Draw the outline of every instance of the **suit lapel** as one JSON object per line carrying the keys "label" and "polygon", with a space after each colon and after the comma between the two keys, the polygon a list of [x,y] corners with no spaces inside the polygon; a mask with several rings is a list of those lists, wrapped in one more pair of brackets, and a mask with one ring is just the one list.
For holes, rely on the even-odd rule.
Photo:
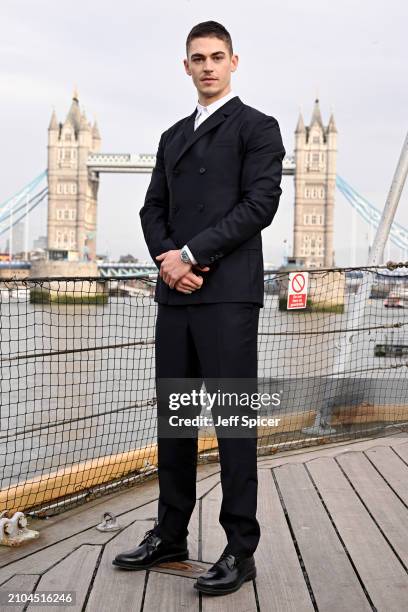
{"label": "suit lapel", "polygon": [[243,105],[243,104],[239,97],[235,96],[214,112],[194,131],[194,126],[196,111],[186,119],[183,128],[183,132],[185,139],[185,141],[175,160],[174,167],[175,167],[181,158],[194,143],[205,134],[220,124],[233,112]]}

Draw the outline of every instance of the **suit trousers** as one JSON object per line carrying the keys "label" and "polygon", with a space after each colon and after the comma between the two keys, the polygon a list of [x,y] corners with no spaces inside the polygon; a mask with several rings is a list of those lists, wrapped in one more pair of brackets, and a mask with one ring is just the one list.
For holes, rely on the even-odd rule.
{"label": "suit trousers", "polygon": [[[257,338],[260,305],[247,302],[223,302],[188,305],[170,305],[159,303],[156,322],[155,355],[156,378],[230,378],[257,378]],[[260,537],[260,527],[256,518],[258,481],[257,472],[257,436],[236,438],[217,435],[221,473],[222,499],[219,520],[226,534],[229,552],[253,555]],[[163,539],[176,542],[188,535],[188,524],[196,502],[197,437],[177,438],[158,436],[158,469],[159,489],[158,512],[158,529]]]}

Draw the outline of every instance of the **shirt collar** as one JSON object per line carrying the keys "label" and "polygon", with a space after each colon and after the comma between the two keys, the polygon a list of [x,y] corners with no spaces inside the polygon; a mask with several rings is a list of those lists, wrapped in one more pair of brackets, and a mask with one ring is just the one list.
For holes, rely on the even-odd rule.
{"label": "shirt collar", "polygon": [[198,101],[197,105],[197,113],[204,113],[210,115],[232,98],[235,97],[235,93],[231,91],[225,95],[221,98],[210,104],[206,106],[201,105]]}

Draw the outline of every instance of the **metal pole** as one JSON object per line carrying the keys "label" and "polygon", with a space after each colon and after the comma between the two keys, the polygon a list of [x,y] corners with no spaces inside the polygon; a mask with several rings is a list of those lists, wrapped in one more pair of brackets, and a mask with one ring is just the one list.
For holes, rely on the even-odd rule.
{"label": "metal pole", "polygon": [[14,199],[11,203],[10,217],[9,230],[9,260],[11,263],[12,259],[12,249],[13,245],[12,232],[12,223],[13,215]]}
{"label": "metal pole", "polygon": [[403,145],[398,163],[391,185],[387,199],[370,254],[368,265],[380,265],[383,259],[384,248],[390,232],[391,226],[393,222],[400,198],[406,179],[408,172],[408,132]]}
{"label": "metal pole", "polygon": [[28,191],[26,195],[25,218],[25,261],[28,261],[28,227],[29,223],[28,210],[29,194]]}

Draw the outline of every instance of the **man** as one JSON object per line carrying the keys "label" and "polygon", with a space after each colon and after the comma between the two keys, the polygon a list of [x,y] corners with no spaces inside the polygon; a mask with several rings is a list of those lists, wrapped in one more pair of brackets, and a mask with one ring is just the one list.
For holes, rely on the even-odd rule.
{"label": "man", "polygon": [[[181,379],[202,378],[257,379],[257,337],[259,310],[263,305],[263,263],[261,230],[271,224],[278,207],[281,191],[282,162],[285,152],[277,120],[247,105],[231,91],[231,75],[238,67],[238,56],[234,54],[230,35],[222,25],[209,20],[195,26],[189,34],[186,43],[185,71],[192,79],[198,93],[198,106],[191,115],[179,121],[162,134],[151,180],[140,215],[145,239],[150,253],[160,271],[155,293],[158,310],[156,324],[156,381],[167,378]],[[193,585],[201,591],[212,594],[232,593],[257,574],[253,554],[258,544],[261,531],[256,518],[257,500],[257,437],[236,438],[218,436],[223,497],[219,519],[229,541],[217,562]],[[188,523],[196,502],[197,437],[174,438],[158,435],[158,472],[160,492],[158,507],[158,520],[136,549],[119,554],[112,563],[131,569],[146,569],[162,561],[187,559]],[[165,408],[158,395],[158,413]]]}

